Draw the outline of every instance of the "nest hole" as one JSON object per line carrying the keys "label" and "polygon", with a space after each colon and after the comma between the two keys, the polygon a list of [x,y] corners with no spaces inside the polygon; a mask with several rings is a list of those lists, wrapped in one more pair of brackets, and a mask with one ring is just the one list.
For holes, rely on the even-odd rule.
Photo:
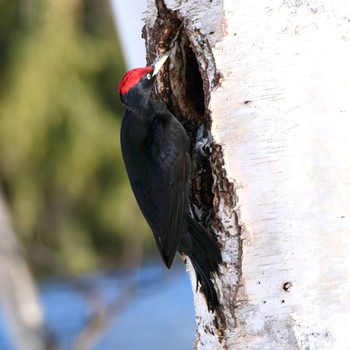
{"label": "nest hole", "polygon": [[[162,20],[158,19],[152,29],[149,51],[149,57],[152,61],[153,52],[158,52],[160,47],[164,52],[171,48],[173,38],[179,33],[175,45],[172,50],[173,52],[167,65],[167,69],[164,69],[159,78],[161,87],[156,94],[183,125],[189,137],[193,150],[198,129],[203,123],[207,131],[211,123],[209,114],[206,107],[206,85],[203,78],[200,66],[197,59],[202,54],[198,45],[197,39],[191,39],[196,37],[196,33],[186,32],[185,26],[179,32],[182,22],[177,16],[175,12],[170,11],[166,12],[162,11]],[[194,171],[196,175],[192,180],[192,189],[190,195],[190,202],[193,210],[192,211],[198,220],[206,224],[210,215],[213,214],[213,205],[214,195],[212,191],[213,181],[213,177],[208,153],[207,157],[201,157],[199,164],[197,164],[198,169]],[[197,40],[192,44],[191,40]]]}
{"label": "nest hole", "polygon": [[[191,141],[192,149],[194,148],[198,129],[203,123],[207,130],[210,124],[210,119],[206,108],[205,97],[205,87],[195,52],[193,50],[191,42],[185,31],[182,31],[179,41],[177,49],[171,63],[172,67],[169,72],[169,86],[171,92],[169,102],[170,108],[176,117],[180,120],[187,132]],[[211,166],[209,160],[209,149],[208,156],[200,158],[196,165],[194,172],[196,176],[192,178],[192,190],[190,196],[192,211],[199,221],[205,224],[212,213],[214,195],[212,191],[213,181]]]}

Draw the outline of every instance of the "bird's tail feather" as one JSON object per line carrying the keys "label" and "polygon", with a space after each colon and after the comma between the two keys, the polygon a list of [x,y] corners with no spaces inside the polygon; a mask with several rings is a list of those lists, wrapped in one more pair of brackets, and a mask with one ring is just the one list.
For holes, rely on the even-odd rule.
{"label": "bird's tail feather", "polygon": [[218,273],[219,264],[222,262],[221,252],[215,240],[211,237],[206,229],[189,215],[187,215],[188,231],[183,237],[180,244],[179,251],[188,256],[195,270],[197,279],[197,289],[198,287],[198,282],[202,288],[206,298],[209,310],[213,311],[218,305],[218,300],[217,293],[211,278],[214,273]]}

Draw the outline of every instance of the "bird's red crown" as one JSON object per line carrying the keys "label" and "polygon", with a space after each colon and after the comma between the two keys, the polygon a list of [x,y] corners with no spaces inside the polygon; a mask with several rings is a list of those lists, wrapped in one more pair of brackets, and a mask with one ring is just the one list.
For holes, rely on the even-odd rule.
{"label": "bird's red crown", "polygon": [[136,85],[145,74],[150,73],[153,71],[153,67],[149,66],[146,67],[133,69],[127,72],[122,79],[119,85],[119,93],[122,95],[126,94],[132,87]]}

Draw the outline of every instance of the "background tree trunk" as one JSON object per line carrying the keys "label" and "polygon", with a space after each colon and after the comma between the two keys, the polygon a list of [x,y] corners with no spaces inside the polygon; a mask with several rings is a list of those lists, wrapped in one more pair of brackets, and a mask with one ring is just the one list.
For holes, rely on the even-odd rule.
{"label": "background tree trunk", "polygon": [[22,248],[17,240],[11,225],[8,212],[0,189],[0,304],[9,328],[12,342],[16,350],[25,350],[30,349],[41,350],[54,348],[50,341],[44,325],[43,311],[41,306],[34,281],[23,256]]}
{"label": "background tree trunk", "polygon": [[[201,122],[211,129],[214,141],[209,161],[212,179],[210,199],[215,215],[210,210],[210,205],[199,200],[200,213],[207,215],[221,245],[224,263],[217,283],[222,310],[217,314],[209,314],[201,293],[195,292],[196,283],[190,266],[194,292],[197,324],[196,349],[347,349],[350,343],[350,228],[350,135],[350,9],[348,0],[322,1],[301,1],[149,0],[144,35],[147,40],[148,60],[153,60],[157,52],[166,50],[181,21],[185,23],[176,57],[172,58],[169,70],[170,82],[165,75],[161,77],[160,96],[176,115],[197,127]],[[201,81],[195,74],[196,69],[200,73]]]}

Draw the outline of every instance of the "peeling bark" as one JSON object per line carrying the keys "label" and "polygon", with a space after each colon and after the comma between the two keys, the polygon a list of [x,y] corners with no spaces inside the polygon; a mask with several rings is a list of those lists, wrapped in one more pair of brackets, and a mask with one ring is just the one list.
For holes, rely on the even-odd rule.
{"label": "peeling bark", "polygon": [[350,207],[350,162],[347,154],[350,147],[350,69],[350,10],[347,0],[323,1],[248,1],[241,2],[225,0],[149,0],[145,26],[143,34],[147,44],[148,62],[152,62],[157,54],[167,50],[182,22],[184,27],[179,37],[176,53],[160,77],[156,93],[183,124],[193,143],[198,126],[204,124],[214,137],[210,155],[203,161],[201,174],[194,180],[191,198],[194,215],[212,232],[220,244],[224,261],[220,275],[216,280],[221,308],[214,313],[209,313],[200,291],[196,292],[196,282],[192,267],[188,266],[193,286],[197,325],[196,349],[346,349],[350,343],[350,336],[345,326],[350,324],[350,224],[348,214]]}

